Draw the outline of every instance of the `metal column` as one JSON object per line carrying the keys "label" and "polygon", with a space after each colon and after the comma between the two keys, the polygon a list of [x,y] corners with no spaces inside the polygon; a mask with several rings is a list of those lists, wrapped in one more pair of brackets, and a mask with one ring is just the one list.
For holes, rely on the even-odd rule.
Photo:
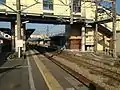
{"label": "metal column", "polygon": [[12,47],[11,47],[13,52],[14,50],[15,52],[15,22],[11,22],[11,35],[12,43]]}
{"label": "metal column", "polygon": [[103,35],[103,50],[105,53],[105,49],[106,45],[104,44],[106,44],[105,40],[105,38],[106,40],[105,35]]}
{"label": "metal column", "polygon": [[73,24],[73,0],[69,0],[71,1],[70,4],[70,24]]}
{"label": "metal column", "polygon": [[22,32],[23,44],[23,49],[25,55],[26,47],[26,23],[22,23]]}
{"label": "metal column", "polygon": [[[21,40],[21,10],[20,12],[21,9],[20,0],[16,0],[16,4],[17,12],[17,39],[18,41]],[[20,59],[21,55],[21,47],[18,47],[18,56]]]}
{"label": "metal column", "polygon": [[113,57],[117,58],[115,57],[117,57],[116,52],[116,0],[113,0],[112,3],[112,10],[113,22]]}
{"label": "metal column", "polygon": [[84,53],[85,49],[85,27],[82,27],[82,44],[81,42],[82,46],[81,51],[83,51]]}
{"label": "metal column", "polygon": [[[97,52],[97,48],[98,40],[98,25],[96,22],[95,27],[94,38],[94,52]],[[96,6],[95,16],[95,20],[97,23],[98,19],[98,11],[97,13],[98,5],[98,0],[96,0],[96,4],[95,2]]]}

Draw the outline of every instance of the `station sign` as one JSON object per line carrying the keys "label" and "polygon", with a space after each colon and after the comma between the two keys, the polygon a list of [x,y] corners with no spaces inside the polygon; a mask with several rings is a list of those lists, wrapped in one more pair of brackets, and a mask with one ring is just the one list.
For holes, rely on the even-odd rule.
{"label": "station sign", "polygon": [[22,40],[17,40],[16,43],[16,47],[23,47],[23,45],[24,41]]}

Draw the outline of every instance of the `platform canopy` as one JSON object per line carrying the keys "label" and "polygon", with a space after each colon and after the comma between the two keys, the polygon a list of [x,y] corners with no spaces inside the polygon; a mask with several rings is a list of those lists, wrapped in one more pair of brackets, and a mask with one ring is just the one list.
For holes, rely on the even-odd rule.
{"label": "platform canopy", "polygon": [[36,29],[34,29],[27,29],[26,32],[26,41],[30,36],[35,30]]}

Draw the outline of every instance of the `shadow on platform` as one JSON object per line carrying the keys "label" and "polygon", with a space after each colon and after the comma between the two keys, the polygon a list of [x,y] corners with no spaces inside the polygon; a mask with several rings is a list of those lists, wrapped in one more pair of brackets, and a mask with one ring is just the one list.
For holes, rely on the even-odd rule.
{"label": "shadow on platform", "polygon": [[1,52],[0,55],[0,68],[7,60],[8,55],[9,57],[10,52]]}

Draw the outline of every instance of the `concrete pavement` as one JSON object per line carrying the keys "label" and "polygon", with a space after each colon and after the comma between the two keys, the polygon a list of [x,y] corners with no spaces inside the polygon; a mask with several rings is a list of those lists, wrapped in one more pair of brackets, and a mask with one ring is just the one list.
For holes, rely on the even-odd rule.
{"label": "concrete pavement", "polygon": [[30,51],[26,53],[28,53],[27,56],[28,65],[29,67],[28,66],[29,76],[29,83],[31,90],[49,90],[47,85],[40,71],[39,70],[39,69],[36,64],[33,57],[34,53],[30,53],[30,52]]}
{"label": "concrete pavement", "polygon": [[44,90],[48,90],[48,88],[43,78],[36,65],[35,62],[34,63],[31,56],[28,56],[31,64],[30,65],[29,67],[28,62],[27,59],[14,59],[8,60],[5,58],[5,54],[3,53],[1,53],[0,56],[1,56],[0,59],[1,63],[0,72],[0,90],[33,90],[33,87],[32,89],[31,87],[33,83],[31,85],[30,77],[29,68],[30,66],[32,68],[31,71],[30,71],[33,77],[34,85],[35,83],[35,88],[34,90]]}
{"label": "concrete pavement", "polygon": [[26,60],[20,59],[11,60],[7,60],[5,57],[5,54],[2,53],[0,56],[1,56],[0,59],[1,62],[5,62],[1,64],[0,69],[0,90],[29,90],[28,77],[28,72]]}
{"label": "concrete pavement", "polygon": [[[67,73],[62,69],[50,60],[43,55],[38,52],[39,51],[34,50],[35,53],[36,51],[36,54],[38,58],[39,59],[33,59],[37,61],[38,60],[43,64],[52,76],[54,78],[57,80],[57,83],[54,83],[53,79],[50,83],[51,85],[51,83],[54,84],[55,87],[55,84],[59,84],[63,89],[64,90],[88,90],[88,88],[84,88],[85,86],[81,83],[79,82],[70,75]],[[48,77],[47,80],[49,79]],[[55,89],[58,90],[60,89]],[[52,90],[54,90],[53,88]],[[62,90],[61,88],[60,90]],[[40,66],[41,68],[41,65]]]}
{"label": "concrete pavement", "polygon": [[[5,62],[1,64],[0,71],[0,90],[85,90],[87,89],[81,88],[82,84],[77,81],[71,76],[65,72],[65,71],[60,68],[55,64],[49,60],[44,56],[37,51],[35,50],[30,50],[28,51],[27,52],[27,59],[18,59],[6,60],[4,57],[4,59],[0,59],[1,61],[5,61]],[[2,56],[0,57],[1,58],[2,58]]]}

